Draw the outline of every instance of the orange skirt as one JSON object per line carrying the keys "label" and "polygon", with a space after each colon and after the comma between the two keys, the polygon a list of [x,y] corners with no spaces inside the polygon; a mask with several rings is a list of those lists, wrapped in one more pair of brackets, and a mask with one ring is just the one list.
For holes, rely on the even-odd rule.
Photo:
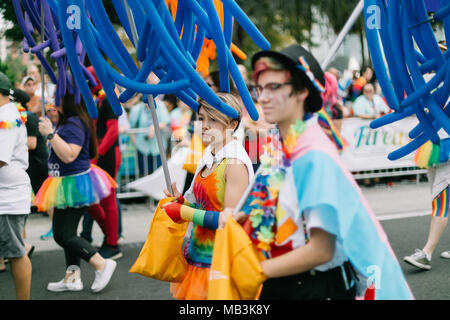
{"label": "orange skirt", "polygon": [[177,283],[170,283],[170,290],[174,298],[180,300],[207,300],[208,292],[208,284],[209,274],[210,268],[204,268],[198,267],[188,264],[186,274],[184,278],[181,282]]}

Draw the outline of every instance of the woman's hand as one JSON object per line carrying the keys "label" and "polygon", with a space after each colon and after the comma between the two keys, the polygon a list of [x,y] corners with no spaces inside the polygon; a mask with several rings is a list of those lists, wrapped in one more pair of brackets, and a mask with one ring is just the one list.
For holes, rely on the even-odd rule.
{"label": "woman's hand", "polygon": [[172,184],[172,188],[173,194],[169,192],[166,188],[164,191],[165,196],[166,194],[166,197],[175,197],[176,199],[180,197],[181,195],[181,194],[176,187],[176,182],[173,182]]}
{"label": "woman's hand", "polygon": [[49,119],[45,117],[41,117],[39,121],[38,128],[41,135],[46,136],[53,132],[54,131],[52,123]]}
{"label": "woman's hand", "polygon": [[233,217],[238,223],[243,224],[247,218],[248,217],[246,213],[242,211],[240,211],[233,215]]}
{"label": "woman's hand", "polygon": [[225,208],[224,211],[221,212],[219,218],[219,224],[218,228],[224,228],[225,225],[229,215],[232,215],[234,220],[235,220],[240,224],[241,224],[246,220],[247,216],[243,211],[241,211],[235,214],[233,214],[233,209],[231,208]]}
{"label": "woman's hand", "polygon": [[218,229],[221,229],[225,227],[226,222],[228,218],[228,216],[232,215],[232,211],[234,211],[230,208],[225,208],[224,211],[220,212],[220,214],[218,224]]}

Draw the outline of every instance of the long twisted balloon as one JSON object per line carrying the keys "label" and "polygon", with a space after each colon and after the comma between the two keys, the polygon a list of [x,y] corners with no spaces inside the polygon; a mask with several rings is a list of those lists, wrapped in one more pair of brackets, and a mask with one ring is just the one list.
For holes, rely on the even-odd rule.
{"label": "long twisted balloon", "polygon": [[[450,77],[449,50],[443,51],[439,46],[429,22],[425,0],[402,1],[398,0],[366,0],[364,8],[366,33],[373,65],[383,93],[389,106],[394,112],[373,121],[371,127],[376,128],[386,125],[412,115],[416,115],[420,123],[408,133],[412,141],[388,155],[389,159],[396,160],[414,151],[428,141],[438,144],[442,141],[437,132],[443,128],[450,135],[449,108],[445,108],[450,95]],[[441,0],[441,9],[434,14],[433,20],[443,22],[446,40],[450,37],[450,1]],[[430,81],[426,81],[427,77],[432,77]]]}

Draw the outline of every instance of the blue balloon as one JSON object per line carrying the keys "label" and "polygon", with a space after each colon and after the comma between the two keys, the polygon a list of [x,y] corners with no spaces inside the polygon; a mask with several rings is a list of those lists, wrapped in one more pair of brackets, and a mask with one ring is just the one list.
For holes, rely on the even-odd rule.
{"label": "blue balloon", "polygon": [[[66,50],[66,54],[69,61],[72,72],[73,77],[76,83],[85,102],[88,111],[90,116],[94,119],[98,118],[98,113],[97,108],[92,98],[90,90],[85,80],[81,66],[77,56],[72,31],[68,29],[66,23],[61,23],[61,33],[64,43]],[[65,8],[69,7],[68,6],[68,0],[58,0],[58,17],[60,21],[66,21],[68,17]]]}
{"label": "blue balloon", "polygon": [[[146,0],[126,1],[134,21],[131,25],[124,0],[112,0],[114,9],[129,39],[136,49],[136,57],[142,64],[138,67],[116,33],[101,1],[67,0],[47,0],[45,10],[48,17],[44,25],[47,36],[42,43],[36,44],[30,33],[41,25],[39,11],[40,1],[22,0],[27,16],[18,15],[18,19],[25,36],[23,48],[36,53],[43,63],[53,81],[57,83],[57,97],[62,96],[66,90],[84,98],[90,117],[97,118],[97,110],[86,81],[95,86],[96,81],[83,65],[84,57],[87,55],[116,115],[122,112],[121,102],[125,102],[137,93],[143,93],[145,102],[148,94],[154,95],[172,93],[182,100],[194,110],[198,110],[198,97],[202,98],[216,109],[233,118],[237,116],[237,111],[221,101],[196,71],[196,62],[201,52],[205,38],[212,39],[216,45],[222,91],[229,91],[229,74],[233,80],[251,117],[256,121],[258,114],[230,50],[232,37],[233,20],[237,21],[257,44],[262,49],[267,50],[271,46],[234,1],[223,1],[224,23],[222,27],[212,0],[183,0],[177,4],[176,16],[172,17],[164,1],[160,0]],[[68,10],[70,5],[78,7],[81,14],[79,27],[69,28],[67,23],[71,14]],[[51,48],[51,58],[57,60],[58,70],[58,80],[41,53],[46,46]],[[156,84],[148,84],[147,79],[152,72],[161,80]],[[118,98],[114,90],[117,84],[125,89]],[[19,0],[13,0],[17,13],[21,13]],[[133,37],[135,26],[138,37],[137,42]],[[64,73],[69,65],[71,70],[71,75]]]}
{"label": "blue balloon", "polygon": [[[374,69],[383,93],[389,106],[395,112],[382,117],[371,122],[371,128],[378,128],[413,115],[418,118],[419,124],[409,132],[409,137],[414,140],[388,155],[389,159],[394,160],[402,157],[414,151],[430,139],[435,145],[441,142],[438,133],[442,128],[450,135],[449,109],[445,107],[450,94],[450,66],[448,59],[450,55],[448,51],[442,53],[438,45],[432,29],[428,20],[428,16],[423,0],[402,1],[398,0],[365,0],[364,5],[365,24],[367,39]],[[450,10],[447,5],[440,10],[436,20],[443,20],[446,38],[450,37]],[[431,72],[436,72],[429,81],[425,80],[424,75]]]}

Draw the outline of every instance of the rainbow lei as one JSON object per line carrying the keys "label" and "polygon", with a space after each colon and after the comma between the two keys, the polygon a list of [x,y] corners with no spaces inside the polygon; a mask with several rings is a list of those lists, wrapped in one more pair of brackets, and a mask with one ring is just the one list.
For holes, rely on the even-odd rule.
{"label": "rainbow lei", "polygon": [[[270,247],[274,240],[275,217],[278,201],[278,196],[286,175],[287,169],[291,164],[291,154],[295,147],[298,139],[307,127],[304,121],[298,120],[289,128],[288,134],[282,144],[280,138],[271,136],[268,144],[264,146],[265,152],[260,158],[261,164],[261,170],[256,179],[249,196],[242,210],[249,216],[249,220],[251,224],[251,238],[256,244],[258,248],[264,251],[269,251]],[[278,131],[274,134],[279,135]]]}
{"label": "rainbow lei", "polygon": [[26,109],[21,106],[17,105],[17,108],[20,114],[18,118],[13,122],[7,121],[0,121],[0,129],[12,129],[17,128],[26,123],[27,119],[27,116]]}

